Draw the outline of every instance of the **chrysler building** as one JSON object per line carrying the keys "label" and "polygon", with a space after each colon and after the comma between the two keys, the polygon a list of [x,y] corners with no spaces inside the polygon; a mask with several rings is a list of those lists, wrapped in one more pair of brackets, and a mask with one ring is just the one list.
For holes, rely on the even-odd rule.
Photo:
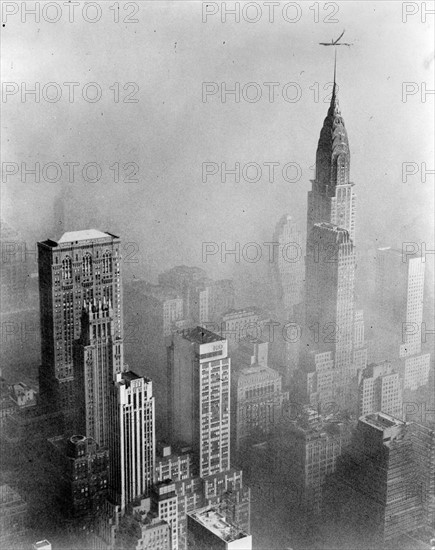
{"label": "chrysler building", "polygon": [[338,103],[334,69],[334,82],[330,105],[320,135],[316,157],[316,175],[308,196],[307,229],[305,333],[300,374],[302,390],[312,405],[321,406],[332,401],[347,409],[354,401],[353,394],[357,370],[366,366],[366,352],[361,353],[361,342],[355,343],[354,333],[356,317],[354,295],[356,259],[355,242],[355,202],[354,185],[350,180],[350,153],[347,133]]}

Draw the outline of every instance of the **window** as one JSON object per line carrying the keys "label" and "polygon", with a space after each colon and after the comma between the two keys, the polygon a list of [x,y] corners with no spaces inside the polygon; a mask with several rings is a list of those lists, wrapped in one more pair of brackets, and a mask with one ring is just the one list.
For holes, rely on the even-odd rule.
{"label": "window", "polygon": [[64,260],[62,262],[62,279],[71,279],[72,275],[72,261],[70,257],[66,256]]}
{"label": "window", "polygon": [[103,269],[102,267],[103,274],[111,274],[112,272],[112,256],[110,252],[106,251],[103,255]]}
{"label": "window", "polygon": [[84,276],[91,276],[92,274],[92,259],[90,254],[85,254],[82,261],[83,271]]}

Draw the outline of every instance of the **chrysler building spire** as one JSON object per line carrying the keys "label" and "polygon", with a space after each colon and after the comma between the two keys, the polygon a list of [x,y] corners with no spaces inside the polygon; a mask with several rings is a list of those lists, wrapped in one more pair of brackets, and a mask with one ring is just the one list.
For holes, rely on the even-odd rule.
{"label": "chrysler building spire", "polygon": [[347,133],[344,122],[340,110],[337,97],[336,70],[336,57],[334,63],[334,80],[331,100],[327,115],[324,121],[318,144],[316,159],[316,180],[320,185],[323,192],[332,197],[335,193],[335,187],[339,185],[344,185],[349,183],[350,160],[350,153]]}
{"label": "chrysler building spire", "polygon": [[308,205],[307,236],[315,224],[323,222],[332,223],[349,231],[352,240],[354,240],[354,226],[355,196],[353,190],[353,184],[350,180],[350,151],[347,133],[342,115],[339,106],[337,95],[338,87],[336,81],[336,59],[334,65],[334,79],[330,105],[320,133],[316,155],[316,171],[315,178],[312,182],[312,189],[309,194]]}

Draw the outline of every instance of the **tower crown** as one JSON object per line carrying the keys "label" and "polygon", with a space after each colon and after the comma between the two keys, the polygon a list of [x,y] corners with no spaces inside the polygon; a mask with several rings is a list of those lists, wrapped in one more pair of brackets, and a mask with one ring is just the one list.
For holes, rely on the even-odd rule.
{"label": "tower crown", "polygon": [[341,114],[337,97],[337,86],[335,80],[335,67],[334,70],[334,82],[330,105],[320,135],[316,157],[316,180],[327,194],[335,195],[335,187],[339,185],[344,185],[349,183],[350,162],[350,153],[347,133],[344,122]]}

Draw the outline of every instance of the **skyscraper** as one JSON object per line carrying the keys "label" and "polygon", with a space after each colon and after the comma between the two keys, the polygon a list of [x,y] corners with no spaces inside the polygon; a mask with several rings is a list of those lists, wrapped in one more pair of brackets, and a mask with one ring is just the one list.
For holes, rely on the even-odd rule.
{"label": "skyscraper", "polygon": [[282,376],[276,371],[266,365],[253,364],[240,368],[233,368],[233,373],[231,377],[231,409],[232,413],[231,432],[232,456],[240,456],[239,453],[245,451],[249,454],[249,444],[267,439],[276,429],[278,424],[282,419],[283,402],[288,399],[288,392],[282,392]]}
{"label": "skyscraper", "polygon": [[78,430],[87,436],[95,439],[100,445],[107,446],[109,442],[109,431],[112,427],[110,423],[110,407],[111,387],[116,375],[116,364],[117,345],[114,341],[113,311],[110,305],[103,298],[103,303],[95,304],[85,303],[81,321],[82,327],[82,333],[79,340],[74,342],[74,363],[77,394],[78,416]]}
{"label": "skyscraper", "polygon": [[355,238],[355,194],[353,188],[354,184],[350,182],[350,153],[347,133],[339,107],[336,92],[335,76],[330,106],[321,131],[316,156],[316,178],[312,182],[312,189],[308,194],[307,239],[307,245],[311,245],[311,231],[316,223],[328,222],[347,230],[353,242]]}
{"label": "skyscraper", "polygon": [[284,308],[288,316],[293,314],[293,310],[296,305],[302,302],[303,298],[304,268],[302,246],[302,233],[294,219],[289,215],[284,215],[277,224],[273,239],[273,243],[279,243],[279,248],[273,264],[277,294],[277,300]]}
{"label": "skyscraper", "polygon": [[406,254],[390,247],[378,248],[377,254],[376,273],[376,298],[382,313],[381,327],[378,332],[383,336],[379,340],[380,351],[387,356],[397,357],[397,350],[401,361],[401,368],[404,381],[404,389],[415,390],[428,382],[430,366],[430,354],[426,353],[421,354],[422,348],[422,331],[425,263],[421,256]]}
{"label": "skyscraper", "polygon": [[179,469],[176,491],[178,498],[179,549],[186,550],[187,514],[204,505],[219,505],[227,520],[236,524],[239,528],[249,531],[250,519],[250,489],[243,484],[243,471],[230,467],[230,359],[228,355],[228,343],[226,339],[200,326],[175,333],[168,349],[168,388],[169,420],[172,444],[188,445],[192,450],[192,458],[191,471],[195,476],[184,480]]}
{"label": "skyscraper", "polygon": [[183,312],[184,318],[190,318],[194,319],[198,322],[196,318],[199,313],[199,293],[202,286],[201,281],[208,280],[206,272],[202,269],[194,267],[184,266],[177,266],[159,275],[159,284],[171,287],[180,292],[183,299],[184,310]]}
{"label": "skyscraper", "polygon": [[[422,257],[415,255],[411,256],[405,255],[402,251],[389,247],[377,248],[376,265],[376,300],[382,313],[382,319],[391,334],[389,339],[388,340],[397,346],[400,342],[400,356],[404,357],[421,352],[421,327],[423,312],[423,305],[425,265]],[[391,335],[395,335],[392,342]],[[389,352],[388,348],[383,352]]]}
{"label": "skyscraper", "polygon": [[375,413],[361,416],[348,453],[341,457],[335,474],[328,480],[326,492],[340,530],[352,530],[356,540],[362,541],[365,547],[379,546],[403,534],[425,526],[434,528],[435,446],[434,430],[412,423],[406,423],[384,413]]}
{"label": "skyscraper", "polygon": [[198,324],[201,325],[218,320],[222,314],[229,309],[234,307],[234,298],[235,300],[234,287],[232,281],[226,279],[215,281],[209,278],[204,270],[199,268],[186,266],[177,266],[159,275],[159,285],[168,286],[176,289],[183,299],[183,318],[190,321],[190,326]]}
{"label": "skyscraper", "polygon": [[50,451],[50,462],[54,467],[60,494],[58,499],[68,518],[77,518],[79,527],[92,530],[93,525],[104,506],[108,491],[108,449],[100,447],[94,439],[83,435],[73,435],[71,438],[55,437],[49,439]]}
{"label": "skyscraper", "polygon": [[152,388],[152,382],[148,379],[141,377],[130,371],[125,371],[116,375],[116,382],[112,387],[110,431],[109,435],[110,483],[111,495],[115,502],[120,503],[122,512],[131,501],[140,496],[149,495],[155,478],[155,406]]}
{"label": "skyscraper", "polygon": [[113,307],[113,340],[115,344],[114,366],[115,372],[121,372],[123,364],[122,328],[121,250],[119,237],[91,229],[66,233],[57,241],[49,240],[38,243],[39,280],[41,320],[41,346],[40,391],[56,402],[58,407],[64,409],[74,408],[75,404],[74,366],[73,359],[73,342],[81,336],[81,320],[84,303],[98,303],[104,299]]}
{"label": "skyscraper", "polygon": [[230,360],[227,354],[228,345],[227,340],[201,327],[197,327],[174,334],[172,343],[170,347],[168,364],[170,423],[172,437],[172,441],[179,441],[192,446],[196,459],[200,478],[227,470],[230,466],[230,419],[229,414]]}
{"label": "skyscraper", "polygon": [[[355,313],[354,296],[356,252],[355,247],[355,200],[354,185],[350,180],[350,153],[347,133],[338,104],[334,74],[334,83],[330,106],[321,131],[316,156],[316,176],[312,183],[312,188],[308,195],[306,270],[306,296],[305,333],[303,337],[303,347],[302,370],[299,374],[303,392],[313,405],[320,405],[331,399],[346,408],[352,405],[356,388],[356,366],[354,360]],[[363,368],[365,364],[358,358],[358,367]]]}

